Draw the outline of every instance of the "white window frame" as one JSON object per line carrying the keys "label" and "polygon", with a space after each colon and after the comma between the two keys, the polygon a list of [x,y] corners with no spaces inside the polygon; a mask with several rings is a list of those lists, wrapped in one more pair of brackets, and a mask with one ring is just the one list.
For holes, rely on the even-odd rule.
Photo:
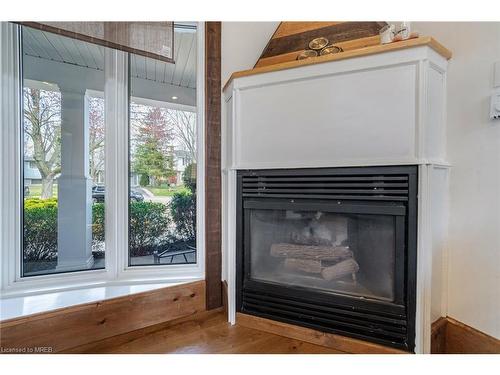
{"label": "white window frame", "polygon": [[68,273],[21,277],[21,191],[23,186],[21,179],[22,158],[21,121],[21,108],[20,25],[0,21],[0,118],[1,122],[0,133],[0,177],[3,181],[0,196],[0,254],[2,262],[1,292],[1,297],[12,297],[108,285],[186,282],[205,279],[205,211],[204,106],[205,79],[204,64],[204,22],[199,22],[197,26],[197,87],[196,91],[197,139],[197,264],[128,266],[128,186],[129,182],[128,159],[129,126],[128,122],[129,104],[129,90],[128,53],[116,50],[106,49],[105,68],[105,154],[106,188],[105,211],[106,239],[105,269],[77,271]]}

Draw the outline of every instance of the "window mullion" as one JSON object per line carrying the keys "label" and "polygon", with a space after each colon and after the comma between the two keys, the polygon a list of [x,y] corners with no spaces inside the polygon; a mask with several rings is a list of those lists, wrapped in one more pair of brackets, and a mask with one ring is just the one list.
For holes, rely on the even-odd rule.
{"label": "window mullion", "polygon": [[112,49],[106,51],[105,60],[105,71],[106,81],[105,90],[106,148],[105,152],[106,174],[105,178],[106,188],[105,208],[106,222],[106,267],[108,271],[109,278],[115,279],[124,271],[127,259],[128,239],[128,113],[129,109],[128,70],[128,53]]}
{"label": "window mullion", "polygon": [[2,260],[2,268],[1,289],[5,289],[20,278],[20,265],[21,261],[20,250],[21,213],[20,206],[21,157],[20,144],[21,137],[20,130],[20,107],[21,103],[20,86],[20,30],[19,26],[9,22],[0,22],[0,48],[2,52],[0,56],[0,119],[1,127],[0,152],[2,156],[0,166],[2,182],[2,192],[0,196],[0,215],[1,231],[0,244]]}

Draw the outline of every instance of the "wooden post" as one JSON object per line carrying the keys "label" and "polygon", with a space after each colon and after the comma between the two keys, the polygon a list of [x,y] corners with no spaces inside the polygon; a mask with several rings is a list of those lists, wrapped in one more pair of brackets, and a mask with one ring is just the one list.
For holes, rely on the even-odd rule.
{"label": "wooden post", "polygon": [[222,265],[221,244],[221,22],[205,22],[205,29],[205,207],[206,285],[206,306],[207,310],[222,306],[222,295],[221,272]]}

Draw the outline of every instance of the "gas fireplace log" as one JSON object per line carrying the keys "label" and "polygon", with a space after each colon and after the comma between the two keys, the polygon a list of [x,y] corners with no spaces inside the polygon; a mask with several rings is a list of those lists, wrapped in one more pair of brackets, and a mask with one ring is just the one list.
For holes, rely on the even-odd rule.
{"label": "gas fireplace log", "polygon": [[271,255],[275,257],[281,257],[297,259],[323,260],[328,261],[340,261],[352,257],[352,253],[348,247],[342,246],[332,247],[334,246],[324,246],[302,245],[287,243],[279,243],[271,245]]}
{"label": "gas fireplace log", "polygon": [[284,263],[285,269],[292,271],[299,271],[303,272],[316,274],[320,274],[322,270],[321,261],[317,260],[302,259],[286,258]]}
{"label": "gas fireplace log", "polygon": [[357,262],[352,258],[347,259],[342,261],[332,266],[324,268],[321,273],[322,277],[326,280],[329,281],[341,278],[348,275],[354,275],[359,271],[359,266]]}

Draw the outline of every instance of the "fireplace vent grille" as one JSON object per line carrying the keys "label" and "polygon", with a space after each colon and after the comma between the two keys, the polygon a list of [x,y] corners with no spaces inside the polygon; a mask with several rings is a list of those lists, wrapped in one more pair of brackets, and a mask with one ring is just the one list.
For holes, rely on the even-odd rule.
{"label": "fireplace vent grille", "polygon": [[387,345],[405,347],[407,335],[407,324],[405,316],[388,315],[381,313],[377,315],[373,313],[356,312],[351,308],[343,308],[337,305],[329,306],[323,303],[312,305],[308,302],[270,294],[264,295],[247,290],[243,294],[242,307],[240,311],[293,324],[297,324],[320,330],[349,335],[361,339],[369,339]]}
{"label": "fireplace vent grille", "polygon": [[349,175],[333,176],[325,171],[325,175],[317,174],[312,176],[306,172],[302,174],[298,173],[292,174],[260,171],[248,173],[242,176],[242,197],[250,197],[295,198],[331,199],[338,200],[373,200],[408,201],[408,175],[393,175],[381,174],[363,175],[355,174]]}

